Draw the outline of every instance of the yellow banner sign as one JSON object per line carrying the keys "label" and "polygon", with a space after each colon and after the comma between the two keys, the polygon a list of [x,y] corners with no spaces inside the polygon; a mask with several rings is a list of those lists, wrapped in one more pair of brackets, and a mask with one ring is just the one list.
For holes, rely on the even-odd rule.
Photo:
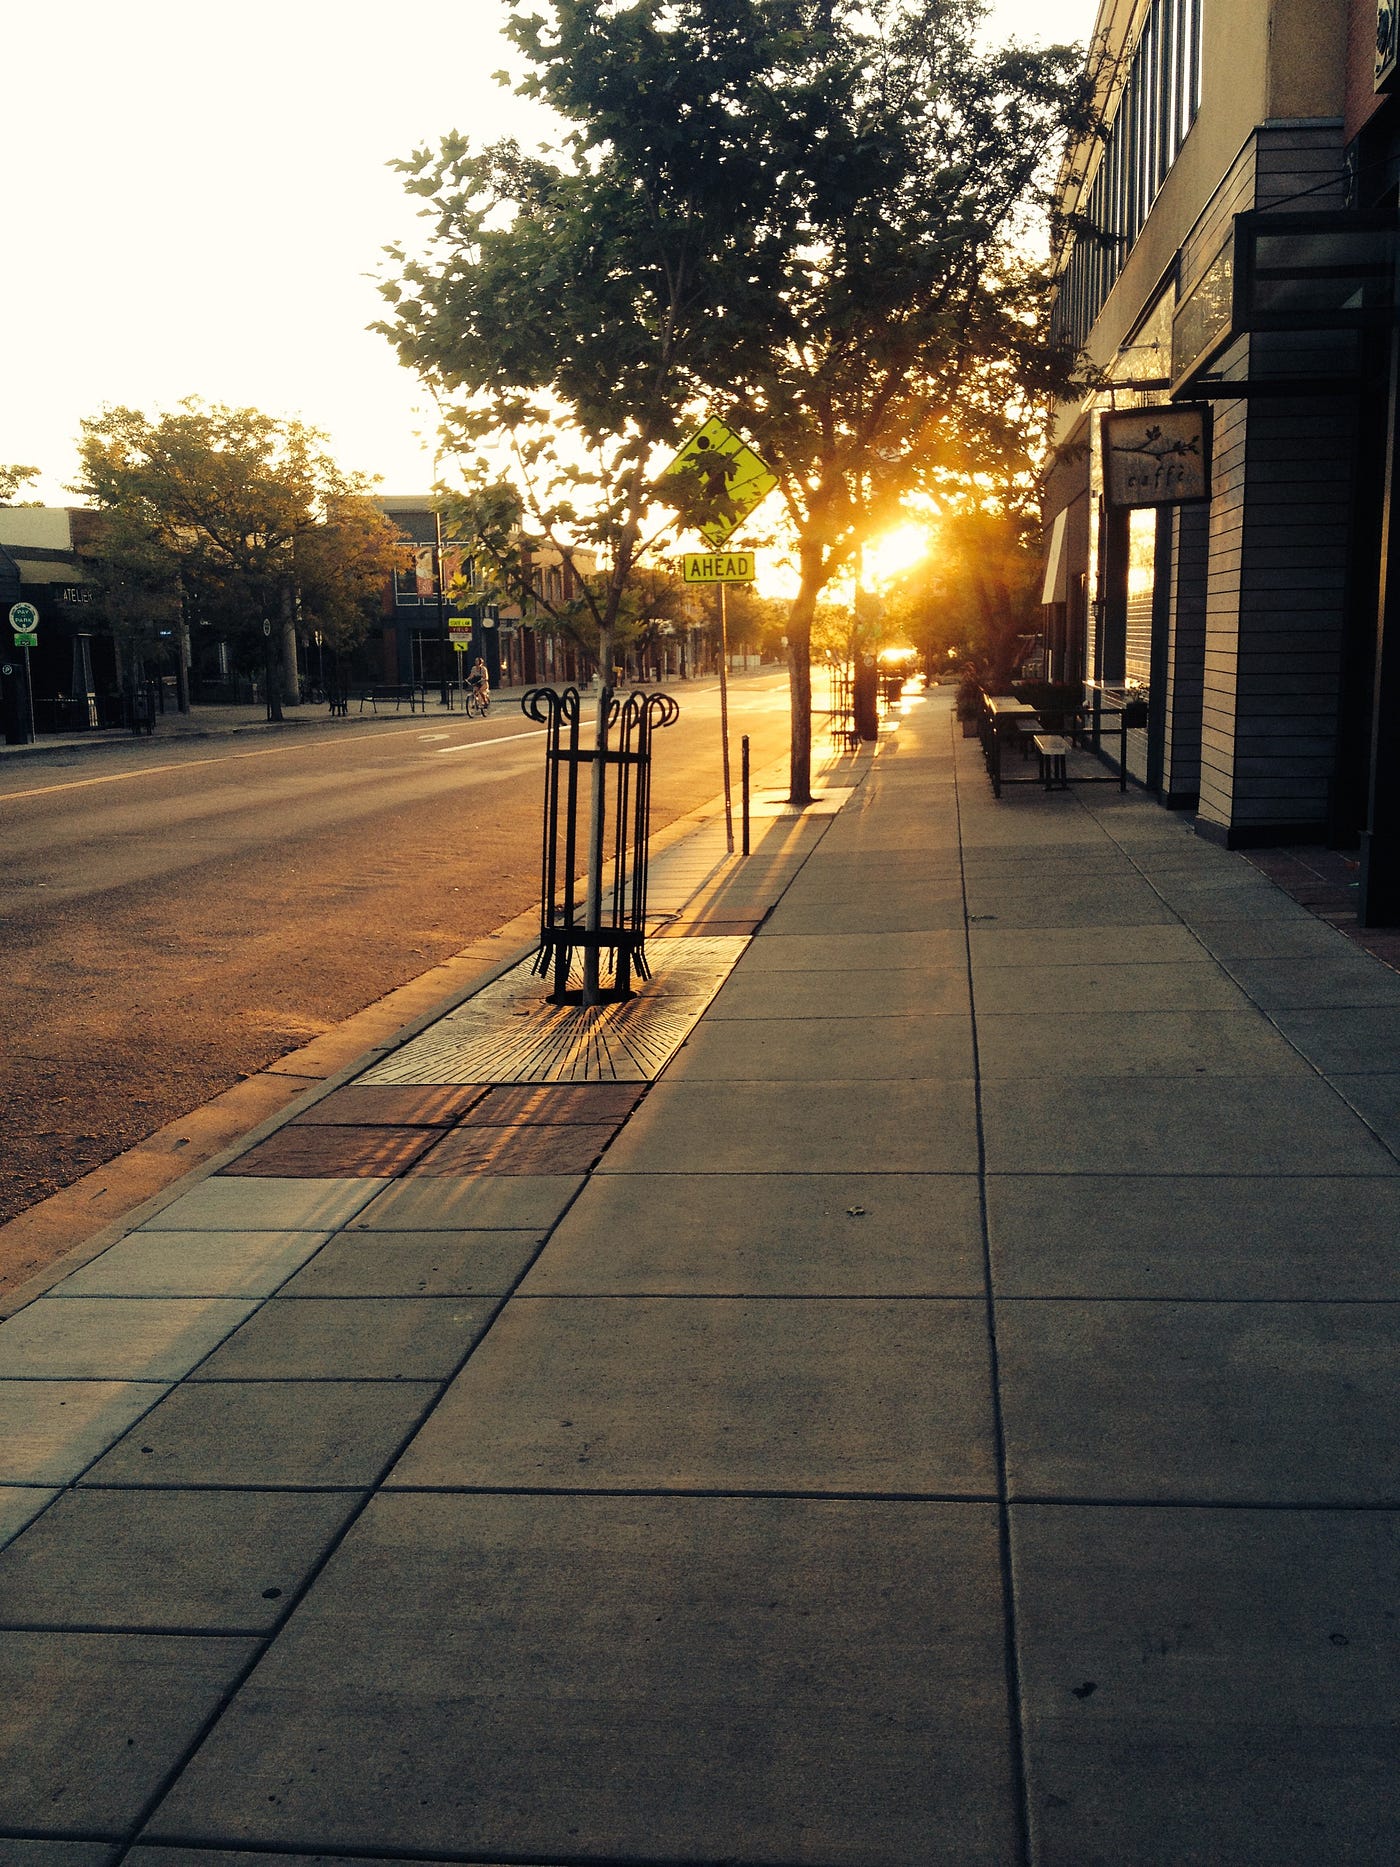
{"label": "yellow banner sign", "polygon": [[751,552],[722,552],[688,553],[681,558],[681,573],[685,583],[715,583],[722,582],[745,583],[754,581],[756,574],[755,554]]}

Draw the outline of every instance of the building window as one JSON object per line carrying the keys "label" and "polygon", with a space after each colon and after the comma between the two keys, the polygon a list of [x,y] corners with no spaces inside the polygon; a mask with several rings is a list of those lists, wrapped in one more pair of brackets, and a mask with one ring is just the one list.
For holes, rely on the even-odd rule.
{"label": "building window", "polygon": [[1203,0],[1153,0],[1131,60],[1092,188],[1078,209],[1082,224],[1074,235],[1060,279],[1051,330],[1057,340],[1082,345],[1140,234],[1157,195],[1200,109]]}

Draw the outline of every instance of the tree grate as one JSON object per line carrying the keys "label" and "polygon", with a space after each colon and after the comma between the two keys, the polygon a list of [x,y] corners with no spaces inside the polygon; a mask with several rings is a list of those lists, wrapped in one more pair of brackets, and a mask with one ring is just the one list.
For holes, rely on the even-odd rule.
{"label": "tree grate", "polygon": [[525,960],[356,1081],[358,1085],[495,1084],[545,1082],[650,1082],[657,1078],[711,1002],[749,942],[741,936],[717,936],[658,941],[651,949],[651,976],[629,1000],[588,1007],[549,1001],[548,987]]}

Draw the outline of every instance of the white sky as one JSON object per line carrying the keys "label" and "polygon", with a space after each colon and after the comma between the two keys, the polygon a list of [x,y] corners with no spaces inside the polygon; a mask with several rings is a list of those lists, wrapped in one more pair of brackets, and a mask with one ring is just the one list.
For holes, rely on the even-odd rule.
{"label": "white sky", "polygon": [[[340,464],[380,477],[388,493],[425,490],[432,478],[422,393],[384,340],[364,328],[383,308],[369,277],[386,242],[415,239],[414,203],[385,163],[454,129],[485,139],[509,133],[530,142],[540,120],[490,79],[510,50],[498,36],[507,0],[419,0],[399,11],[358,0],[120,0],[12,0],[4,30],[7,106],[3,190],[4,289],[0,294],[0,461],[40,465],[45,478],[22,496],[70,504],[78,421],[118,402],[153,413],[188,395],[300,417],[327,431]],[[993,29],[1040,41],[1087,39],[1097,0],[996,0]]]}

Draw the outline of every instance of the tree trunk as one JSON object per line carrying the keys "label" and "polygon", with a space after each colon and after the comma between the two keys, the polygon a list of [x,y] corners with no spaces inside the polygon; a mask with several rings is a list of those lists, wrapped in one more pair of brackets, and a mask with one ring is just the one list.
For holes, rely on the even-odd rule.
{"label": "tree trunk", "polygon": [[792,604],[788,620],[788,650],[791,716],[790,735],[790,781],[789,804],[802,809],[812,802],[811,781],[811,632],[816,600],[816,589],[811,579],[805,577]]}
{"label": "tree trunk", "polygon": [[189,715],[191,708],[191,696],[190,672],[191,650],[188,624],[182,613],[176,620],[176,650],[177,706],[180,715]]}
{"label": "tree trunk", "polygon": [[280,632],[281,638],[280,673],[282,696],[286,704],[295,705],[300,703],[300,681],[295,618],[291,613],[292,600],[290,591],[286,594]]}

